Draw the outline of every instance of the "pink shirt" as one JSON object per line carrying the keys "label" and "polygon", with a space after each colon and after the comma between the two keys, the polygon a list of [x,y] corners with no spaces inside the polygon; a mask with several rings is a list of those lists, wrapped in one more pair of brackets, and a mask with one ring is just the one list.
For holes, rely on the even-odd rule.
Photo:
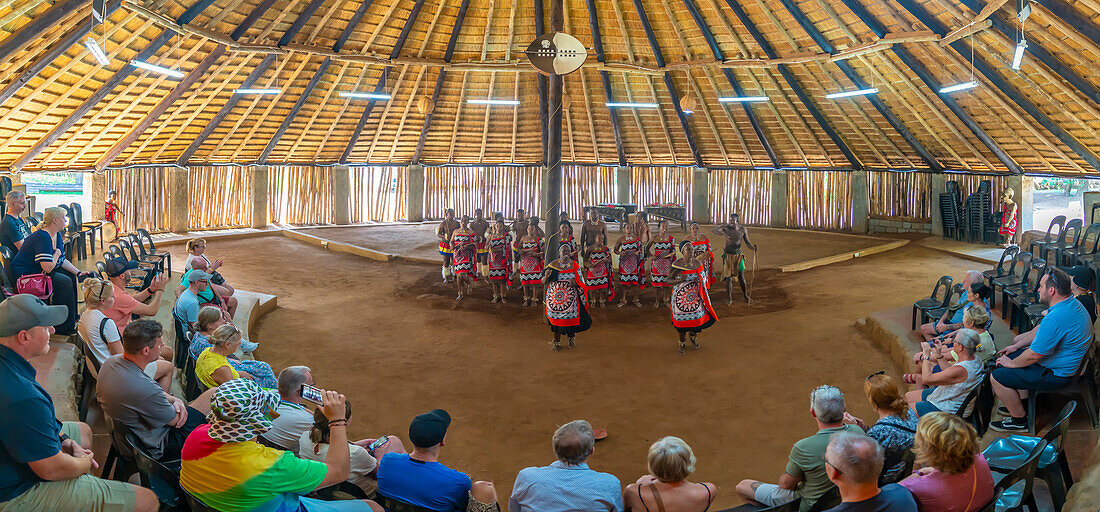
{"label": "pink shirt", "polygon": [[140,302],[135,299],[124,289],[112,284],[114,288],[115,299],[113,307],[109,309],[103,309],[102,312],[115,323],[120,333],[124,330],[127,325],[131,322],[131,315]]}
{"label": "pink shirt", "polygon": [[927,475],[913,475],[899,483],[908,489],[917,501],[918,511],[955,512],[972,512],[982,509],[993,499],[994,485],[993,477],[986,460],[982,454],[977,454],[973,465],[965,473],[948,475],[936,470]]}

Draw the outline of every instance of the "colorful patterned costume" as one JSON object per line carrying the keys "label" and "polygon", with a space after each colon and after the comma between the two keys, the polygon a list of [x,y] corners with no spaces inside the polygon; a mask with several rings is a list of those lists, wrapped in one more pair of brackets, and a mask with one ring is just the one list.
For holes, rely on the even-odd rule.
{"label": "colorful patterned costume", "polygon": [[667,240],[663,241],[653,240],[653,260],[651,266],[651,280],[652,286],[659,287],[668,287],[668,278],[671,268],[672,259],[661,257],[670,254],[675,255],[675,241],[671,236]]}
{"label": "colorful patterned costume", "polygon": [[591,319],[587,310],[587,293],[578,266],[575,262],[570,262],[568,267],[558,267],[561,261],[555,261],[547,268],[550,278],[545,290],[545,304],[547,320],[553,333],[572,335],[587,330],[591,325]]}
{"label": "colorful patterned costume", "polygon": [[449,242],[445,240],[441,240],[438,247],[438,251],[441,256],[448,257],[452,256],[453,251]]}
{"label": "colorful patterned costume", "polygon": [[520,256],[519,273],[520,280],[523,285],[537,285],[541,284],[543,272],[543,262],[542,257],[543,249],[543,243],[541,238],[536,238],[536,241],[526,241],[521,243],[519,249],[533,250],[533,254],[524,254]]}
{"label": "colorful patterned costume", "polygon": [[1018,226],[1017,221],[1018,206],[1012,209],[1011,214],[1008,213],[1003,202],[1001,207],[1002,217],[1001,225],[998,230],[998,234],[1012,237],[1016,234]]}
{"label": "colorful patterned costume", "polygon": [[632,242],[624,242],[620,244],[619,263],[619,281],[621,285],[628,286],[637,286],[644,289],[645,283],[644,261],[642,257],[642,244],[640,239],[634,238]]}
{"label": "colorful patterned costume", "polygon": [[705,288],[709,283],[705,265],[699,265],[695,269],[687,270],[677,267],[685,280],[673,286],[671,302],[671,319],[674,326],[679,332],[699,332],[711,326],[718,319],[712,307],[709,296]]}
{"label": "colorful patterned costume", "polygon": [[455,232],[452,236],[452,241],[455,248],[452,257],[452,270],[456,275],[463,274],[467,274],[475,281],[477,281],[476,263],[475,258],[476,251],[474,243],[477,239],[477,235],[473,233],[464,233]]}
{"label": "colorful patterned costume", "polygon": [[502,237],[490,238],[486,244],[489,250],[488,259],[488,279],[492,281],[503,281],[506,286],[511,282],[512,268],[512,256],[511,237],[509,233]]}
{"label": "colorful patterned costume", "polygon": [[589,253],[588,260],[589,265],[586,272],[586,281],[587,287],[591,290],[614,289],[611,285],[611,254],[609,248],[605,247],[603,249],[597,250]]}
{"label": "colorful patterned costume", "polygon": [[[709,289],[711,284],[715,279],[714,268],[714,257],[709,240],[705,236],[704,239],[699,241],[691,241],[692,245],[697,247],[701,246],[706,253],[705,257],[702,258],[706,276],[707,276],[706,288]],[[700,249],[696,248],[696,253],[698,253]]]}

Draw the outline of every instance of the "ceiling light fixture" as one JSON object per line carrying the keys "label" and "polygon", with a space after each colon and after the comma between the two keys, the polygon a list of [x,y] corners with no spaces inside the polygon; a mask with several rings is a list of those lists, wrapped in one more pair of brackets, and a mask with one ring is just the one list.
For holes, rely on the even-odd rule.
{"label": "ceiling light fixture", "polygon": [[501,105],[516,106],[521,103],[517,100],[486,99],[468,99],[466,103],[471,104],[494,105]]}
{"label": "ceiling light fixture", "polygon": [[235,94],[254,94],[267,95],[280,94],[282,90],[278,89],[252,88],[239,88],[234,91]]}
{"label": "ceiling light fixture", "polygon": [[135,60],[130,62],[130,64],[138,68],[144,69],[171,77],[181,79],[185,77],[184,73],[179,71],[160,66],[137,60]]}
{"label": "ceiling light fixture", "polygon": [[89,37],[84,43],[97,62],[102,66],[110,65],[110,61],[101,47],[93,38]]}
{"label": "ceiling light fixture", "polygon": [[352,99],[382,100],[389,100],[392,98],[390,94],[376,93],[369,93],[347,92],[339,92],[339,96]]}
{"label": "ceiling light fixture", "polygon": [[766,96],[740,96],[736,97],[719,97],[717,101],[725,103],[732,102],[740,103],[759,102],[765,102],[770,101],[770,98]]}
{"label": "ceiling light fixture", "polygon": [[939,93],[944,94],[960,91],[971,89],[979,86],[978,82],[974,81],[965,82],[944,87],[939,90]]}
{"label": "ceiling light fixture", "polygon": [[605,107],[616,108],[659,108],[659,105],[656,103],[646,103],[612,102],[605,103]]}
{"label": "ceiling light fixture", "polygon": [[1021,66],[1023,56],[1028,46],[1026,40],[1021,39],[1016,47],[1011,67],[1014,70],[1019,70]]}
{"label": "ceiling light fixture", "polygon": [[876,94],[880,91],[876,88],[868,88],[866,89],[862,89],[829,94],[825,95],[827,99],[836,99],[848,97],[864,95]]}

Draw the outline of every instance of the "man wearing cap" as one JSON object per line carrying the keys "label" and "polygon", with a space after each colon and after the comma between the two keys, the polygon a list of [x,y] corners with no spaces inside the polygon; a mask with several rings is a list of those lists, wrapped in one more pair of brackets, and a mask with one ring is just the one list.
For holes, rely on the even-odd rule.
{"label": "man wearing cap", "polygon": [[391,452],[384,455],[379,463],[377,478],[379,494],[408,504],[441,512],[466,511],[471,497],[476,500],[471,508],[477,510],[494,510],[496,497],[492,482],[481,481],[473,483],[468,475],[441,464],[438,460],[451,419],[445,410],[437,409],[416,416],[410,424],[409,437],[414,446],[413,452],[409,454]]}
{"label": "man wearing cap", "polygon": [[177,298],[176,304],[173,308],[173,314],[178,318],[190,326],[194,326],[198,320],[198,313],[203,303],[199,297],[209,286],[210,275],[204,271],[196,270],[190,270],[189,275],[190,279],[188,287],[181,292]]}
{"label": "man wearing cap", "polygon": [[152,491],[122,482],[103,480],[87,474],[96,466],[91,451],[83,448],[81,443],[91,445],[91,431],[86,424],[73,422],[61,422],[56,419],[52,398],[36,380],[36,370],[27,360],[48,354],[50,337],[55,326],[65,322],[68,315],[67,306],[48,306],[36,297],[20,293],[0,303],[0,414],[4,418],[0,425],[0,510],[7,512],[31,511],[108,510],[151,512],[158,509],[158,500]]}
{"label": "man wearing cap", "polygon": [[558,460],[545,467],[529,467],[519,471],[509,502],[509,511],[514,512],[545,512],[582,510],[615,512],[623,510],[623,502],[620,480],[613,475],[592,470],[587,464],[588,457],[593,453],[595,440],[593,427],[585,420],[574,420],[558,428],[552,437],[553,447]]}
{"label": "man wearing cap", "polygon": [[[232,296],[235,290],[228,284],[220,285],[210,282],[208,288],[197,296],[201,305],[211,304],[226,310],[229,314],[229,320],[234,315],[238,304],[238,300]],[[208,265],[205,259],[197,258],[192,261],[192,268],[182,275],[180,283],[175,289],[175,293],[177,297],[190,285],[191,273],[197,270],[209,274],[213,281],[215,275],[208,269]]]}
{"label": "man wearing cap", "polygon": [[279,397],[276,393],[262,389],[250,379],[234,379],[217,387],[211,399],[211,412],[207,417],[208,424],[197,427],[185,441],[181,456],[180,485],[187,491],[209,507],[223,512],[266,511],[342,512],[383,512],[382,507],[369,500],[324,501],[303,497],[307,493],[344,482],[350,475],[350,456],[344,416],[346,411],[344,394],[324,390],[322,411],[329,420],[330,446],[324,462],[300,459],[290,452],[264,446],[255,441],[256,437],[270,428]]}
{"label": "man wearing cap", "polygon": [[103,309],[102,312],[116,324],[119,332],[123,332],[132,319],[132,314],[143,316],[154,316],[158,313],[164,288],[168,278],[162,274],[157,274],[146,288],[133,294],[129,294],[126,287],[131,278],[131,270],[138,268],[138,263],[120,258],[114,258],[105,261],[105,269],[114,288],[115,301],[112,307]]}

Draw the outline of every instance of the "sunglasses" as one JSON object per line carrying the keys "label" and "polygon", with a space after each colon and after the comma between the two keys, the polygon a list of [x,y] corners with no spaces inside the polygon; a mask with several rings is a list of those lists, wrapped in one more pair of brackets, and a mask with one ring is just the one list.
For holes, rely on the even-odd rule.
{"label": "sunglasses", "polygon": [[867,376],[867,377],[864,379],[869,381],[872,378],[877,376],[886,374],[886,370],[881,370]]}

